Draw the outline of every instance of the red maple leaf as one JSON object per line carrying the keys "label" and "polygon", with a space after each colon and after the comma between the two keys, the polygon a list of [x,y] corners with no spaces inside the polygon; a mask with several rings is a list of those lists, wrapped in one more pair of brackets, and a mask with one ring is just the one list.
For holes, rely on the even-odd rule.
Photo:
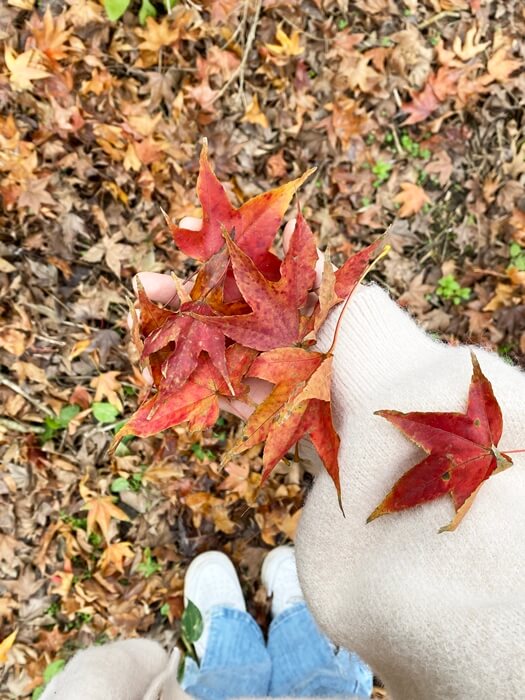
{"label": "red maple leaf", "polygon": [[253,260],[239,248],[226,231],[223,231],[236,283],[245,300],[252,309],[252,313],[230,316],[205,316],[196,313],[192,315],[204,323],[220,328],[228,337],[245,345],[262,351],[295,343],[299,340],[300,322],[299,310],[304,306],[309,291],[315,283],[315,264],[318,258],[314,237],[303,217],[299,214],[289,247],[280,268],[281,276],[277,282],[270,282],[260,271]]}
{"label": "red maple leaf", "polygon": [[185,253],[201,261],[206,261],[224,246],[223,228],[230,233],[235,230],[237,244],[254,262],[260,271],[266,274],[269,279],[274,279],[279,269],[280,261],[269,250],[292,198],[297,190],[316,169],[311,169],[299,178],[268,192],[263,193],[249,200],[239,208],[232,206],[226,192],[212,170],[207,157],[207,143],[205,142],[201,150],[197,192],[202,206],[203,224],[200,231],[194,231],[174,226],[170,228],[176,244]]}
{"label": "red maple leaf", "polygon": [[228,460],[232,454],[240,453],[264,441],[263,466],[263,481],[267,478],[275,466],[300,439],[308,434],[334,483],[341,503],[338,459],[339,439],[332,423],[330,400],[330,385],[333,356],[297,347],[286,347],[264,352],[253,361],[247,376],[263,379],[275,385],[268,397],[260,404],[249,418],[239,441],[223,459]]}
{"label": "red maple leaf", "polygon": [[[219,396],[231,398],[230,388],[208,357],[202,355],[198,361],[198,365],[191,377],[180,389],[172,390],[162,384],[158,392],[142,404],[129,421],[121,429],[115,437],[113,449],[125,435],[134,435],[142,437],[152,436],[166,429],[187,421],[191,431],[201,430],[214,424],[219,416]],[[241,400],[246,398],[248,389],[242,380],[257,353],[251,349],[236,344],[229,347],[226,352],[227,370],[235,397]]]}
{"label": "red maple leaf", "polygon": [[382,515],[395,512],[427,502],[449,493],[452,498],[456,513],[450,524],[442,528],[439,532],[454,530],[464,517],[483,483],[491,476],[511,466],[511,458],[497,449],[503,427],[502,413],[490,383],[481,370],[476,356],[472,352],[473,371],[465,413],[450,412],[419,412],[403,413],[391,410],[383,410],[375,412],[388,420],[405,434],[409,439],[427,452],[428,456],[403,475],[382,502],[369,517],[368,522]]}

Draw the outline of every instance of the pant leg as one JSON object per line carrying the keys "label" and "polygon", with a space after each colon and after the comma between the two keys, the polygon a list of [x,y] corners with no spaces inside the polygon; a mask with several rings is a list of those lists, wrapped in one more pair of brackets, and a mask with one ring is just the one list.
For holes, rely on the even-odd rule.
{"label": "pant leg", "polygon": [[191,695],[202,700],[224,700],[243,696],[264,697],[268,695],[271,672],[271,661],[260,629],[253,618],[247,613],[231,608],[218,607],[212,608],[209,621],[209,635],[204,655],[199,667],[188,658],[182,684],[184,689]]}
{"label": "pant leg", "polygon": [[342,649],[336,654],[329,641],[319,630],[312,616],[304,603],[299,603],[284,611],[273,620],[269,632],[268,649],[272,663],[272,671],[270,685],[270,696],[322,697],[345,696],[357,696],[367,698],[371,696],[373,681],[372,671],[356,655]]}

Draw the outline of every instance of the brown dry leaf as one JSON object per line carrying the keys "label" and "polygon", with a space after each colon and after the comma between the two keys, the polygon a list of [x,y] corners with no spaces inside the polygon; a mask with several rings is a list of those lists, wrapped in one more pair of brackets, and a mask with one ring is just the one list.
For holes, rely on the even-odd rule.
{"label": "brown dry leaf", "polygon": [[108,545],[102,554],[98,564],[104,574],[109,575],[116,572],[123,574],[126,563],[135,557],[131,542],[117,542]]}
{"label": "brown dry leaf", "polygon": [[261,112],[258,100],[257,94],[255,92],[249,105],[246,109],[245,113],[241,120],[241,121],[259,125],[264,128],[268,128],[269,124],[268,120],[265,114]]}
{"label": "brown dry leaf", "polygon": [[513,285],[498,283],[495,294],[489,302],[483,309],[483,311],[494,311],[500,308],[512,305],[512,300],[514,293]]}
{"label": "brown dry leaf", "polygon": [[393,201],[401,205],[398,214],[401,218],[409,217],[420,211],[425,204],[430,204],[431,200],[422,187],[409,182],[405,182],[400,185],[402,190],[394,199]]}
{"label": "brown dry leaf", "polygon": [[87,522],[87,531],[88,535],[93,531],[95,524],[99,527],[107,543],[109,544],[109,526],[112,518],[122,521],[129,521],[127,514],[115,505],[113,496],[98,496],[94,497],[84,498],[85,504],[82,509],[88,511]]}
{"label": "brown dry leaf", "polygon": [[14,90],[19,91],[34,89],[32,81],[39,80],[49,77],[50,73],[42,67],[42,55],[36,50],[29,50],[17,55],[10,47],[6,46],[4,52],[5,62],[10,74],[9,79]]}
{"label": "brown dry leaf", "polygon": [[12,365],[12,369],[15,371],[20,382],[28,380],[32,382],[46,384],[48,383],[45,370],[30,362],[17,361]]}
{"label": "brown dry leaf", "polygon": [[94,400],[96,402],[102,401],[105,397],[119,412],[123,412],[123,406],[117,392],[121,392],[122,384],[116,379],[120,372],[116,371],[109,371],[92,378],[90,382],[90,387],[96,389]]}
{"label": "brown dry leaf", "polygon": [[483,52],[490,44],[490,42],[481,42],[481,39],[483,32],[481,28],[475,25],[468,29],[463,40],[463,42],[458,34],[454,39],[453,44],[453,51],[462,61],[466,62]]}
{"label": "brown dry leaf", "polygon": [[521,60],[508,58],[508,50],[506,46],[503,46],[495,52],[487,62],[487,70],[492,79],[502,82],[505,82],[510,76],[514,72],[522,67],[523,63]]}
{"label": "brown dry leaf", "polygon": [[453,171],[453,163],[447,151],[443,149],[435,154],[430,162],[425,166],[425,170],[428,174],[437,176],[440,184],[443,188],[447,184]]}

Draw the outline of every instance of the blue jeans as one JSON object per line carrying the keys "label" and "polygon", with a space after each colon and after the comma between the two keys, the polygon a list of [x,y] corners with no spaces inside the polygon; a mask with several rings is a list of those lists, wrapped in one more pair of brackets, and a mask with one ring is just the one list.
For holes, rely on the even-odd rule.
{"label": "blue jeans", "polygon": [[241,697],[294,696],[298,697],[352,695],[369,698],[372,691],[372,672],[355,654],[342,649],[336,652],[326,637],[322,635],[304,603],[298,603],[285,610],[272,621],[266,646],[261,630],[249,614],[232,608],[216,607],[211,612],[208,642],[200,667],[191,659],[187,658],[182,686],[189,694],[201,700],[223,700]]}

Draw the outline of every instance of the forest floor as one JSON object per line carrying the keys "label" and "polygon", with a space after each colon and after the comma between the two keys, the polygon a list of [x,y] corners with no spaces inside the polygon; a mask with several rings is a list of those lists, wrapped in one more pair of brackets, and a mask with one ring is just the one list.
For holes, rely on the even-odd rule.
{"label": "forest floor", "polygon": [[[392,252],[373,275],[426,329],[449,343],[470,342],[494,349],[511,362],[525,363],[525,8],[519,0],[353,0],[217,0],[145,3],[132,2],[123,17],[111,22],[97,0],[5,0],[0,11],[0,213],[0,641],[16,630],[16,639],[0,648],[0,698],[36,698],[44,679],[78,648],[123,636],[148,635],[168,646],[178,642],[184,572],[195,554],[214,547],[228,552],[237,566],[254,616],[264,627],[269,605],[257,576],[267,549],[293,539],[309,477],[296,465],[280,469],[259,489],[261,459],[257,448],[220,470],[220,456],[232,442],[238,423],[228,415],[200,436],[178,428],[156,438],[129,441],[110,459],[107,451],[116,427],[133,412],[146,387],[125,325],[133,275],[142,270],[188,274],[193,263],[173,246],[162,212],[173,220],[198,213],[195,189],[200,141],[207,136],[213,168],[238,204],[317,165],[317,172],[302,189],[299,202],[323,249],[328,247],[335,262],[366,245],[391,225]],[[146,18],[143,11],[155,7],[158,16]],[[87,515],[97,519],[88,536]]]}

